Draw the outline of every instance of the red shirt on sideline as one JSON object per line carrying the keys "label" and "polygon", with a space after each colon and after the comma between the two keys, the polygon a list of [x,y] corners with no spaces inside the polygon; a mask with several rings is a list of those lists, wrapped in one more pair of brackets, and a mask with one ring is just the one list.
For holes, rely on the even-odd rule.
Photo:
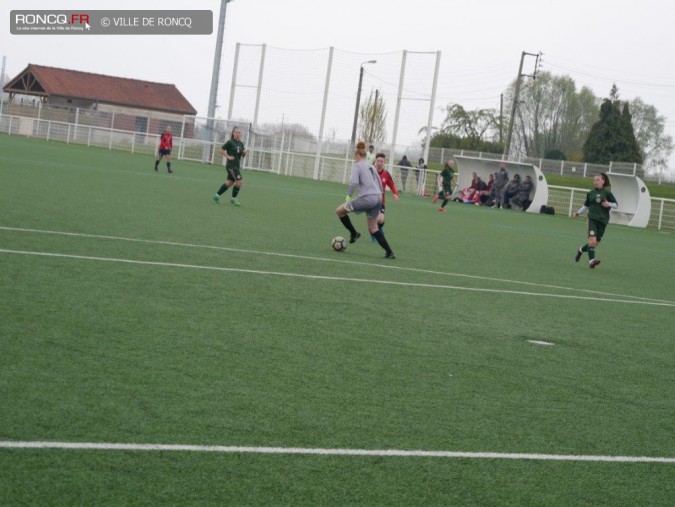
{"label": "red shirt on sideline", "polygon": [[383,192],[382,197],[382,205],[386,204],[385,203],[385,191],[387,187],[391,190],[393,194],[398,195],[398,191],[390,174],[386,169],[384,169],[378,173],[380,177],[382,185]]}
{"label": "red shirt on sideline", "polygon": [[173,141],[173,137],[172,133],[168,132],[165,132],[161,135],[159,149],[166,150],[172,150]]}

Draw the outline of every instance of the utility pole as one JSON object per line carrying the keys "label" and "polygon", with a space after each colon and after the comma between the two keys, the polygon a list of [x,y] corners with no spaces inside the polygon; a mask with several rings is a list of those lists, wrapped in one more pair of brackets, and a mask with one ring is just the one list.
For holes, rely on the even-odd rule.
{"label": "utility pole", "polygon": [[[536,77],[536,71],[538,67],[538,62],[541,55],[541,52],[537,54],[529,53],[522,51],[518,73],[516,81],[512,106],[506,141],[504,148],[503,158],[504,160],[508,159],[514,124],[516,111],[519,103],[519,99],[521,82],[521,77],[525,76],[530,77],[534,80]],[[532,75],[523,75],[522,72],[525,55],[531,56],[535,56],[537,59],[534,72]]]}
{"label": "utility pole", "polygon": [[363,78],[364,70],[363,66],[367,64],[373,64],[378,62],[375,60],[371,60],[364,62],[360,65],[359,79],[358,83],[356,103],[354,117],[352,133],[351,138],[351,145],[354,146],[356,141],[356,133],[358,120],[358,116],[360,105],[360,100]]}

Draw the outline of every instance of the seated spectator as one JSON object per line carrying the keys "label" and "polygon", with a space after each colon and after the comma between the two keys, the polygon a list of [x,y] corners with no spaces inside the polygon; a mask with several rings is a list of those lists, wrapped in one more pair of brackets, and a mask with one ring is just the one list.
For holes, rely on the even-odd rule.
{"label": "seated spectator", "polygon": [[475,188],[467,187],[469,188],[462,189],[460,195],[460,199],[463,203],[468,204],[472,204],[475,202],[474,199],[477,192]]}
{"label": "seated spectator", "polygon": [[491,206],[494,200],[494,175],[490,173],[486,186],[487,188],[481,191],[481,197],[480,202],[482,205]]}
{"label": "seated spectator", "polygon": [[533,187],[533,183],[531,177],[528,175],[526,175],[523,182],[519,185],[517,193],[513,198],[513,203],[520,207],[522,211],[526,211],[532,201],[530,199],[530,193]]}
{"label": "seated spectator", "polygon": [[494,174],[490,174],[488,178],[487,185],[487,190],[489,191],[491,190],[493,185],[494,185]]}
{"label": "seated spectator", "polygon": [[487,185],[477,174],[472,181],[471,186],[462,190],[460,195],[461,201],[467,204],[472,204],[479,205],[483,202],[483,198],[488,194]]}
{"label": "seated spectator", "polygon": [[484,203],[487,198],[489,191],[489,187],[488,183],[484,182],[478,175],[477,178],[476,190],[474,200],[474,204],[479,205]]}
{"label": "seated spectator", "polygon": [[502,207],[505,208],[509,208],[511,207],[510,203],[510,199],[516,196],[521,182],[519,174],[515,174],[512,180],[508,184],[504,193],[504,197]]}

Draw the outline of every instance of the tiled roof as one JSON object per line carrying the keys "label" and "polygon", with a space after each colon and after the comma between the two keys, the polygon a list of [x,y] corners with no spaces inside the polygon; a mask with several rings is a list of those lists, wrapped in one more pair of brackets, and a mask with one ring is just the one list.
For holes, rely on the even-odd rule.
{"label": "tiled roof", "polygon": [[17,92],[16,88],[17,80],[26,73],[31,73],[44,90],[47,96],[52,95],[77,99],[93,100],[103,103],[183,114],[195,115],[196,111],[174,84],[158,83],[104,75],[72,70],[29,64],[17,77],[13,79],[4,87],[7,92]]}

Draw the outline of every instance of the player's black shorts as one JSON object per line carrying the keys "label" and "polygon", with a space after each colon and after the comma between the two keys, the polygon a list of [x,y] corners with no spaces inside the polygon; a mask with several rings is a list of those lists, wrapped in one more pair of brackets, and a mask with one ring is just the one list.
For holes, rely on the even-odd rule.
{"label": "player's black shorts", "polygon": [[170,155],[172,150],[170,149],[162,149],[160,148],[158,152],[159,154],[163,156]]}
{"label": "player's black shorts", "polygon": [[600,221],[591,219],[589,218],[587,221],[588,233],[589,237],[596,236],[597,241],[600,242],[604,234],[606,228],[606,224]]}
{"label": "player's black shorts", "polygon": [[238,168],[227,168],[227,180],[233,181],[234,182],[242,179],[241,173],[240,172],[240,168],[236,167]]}

